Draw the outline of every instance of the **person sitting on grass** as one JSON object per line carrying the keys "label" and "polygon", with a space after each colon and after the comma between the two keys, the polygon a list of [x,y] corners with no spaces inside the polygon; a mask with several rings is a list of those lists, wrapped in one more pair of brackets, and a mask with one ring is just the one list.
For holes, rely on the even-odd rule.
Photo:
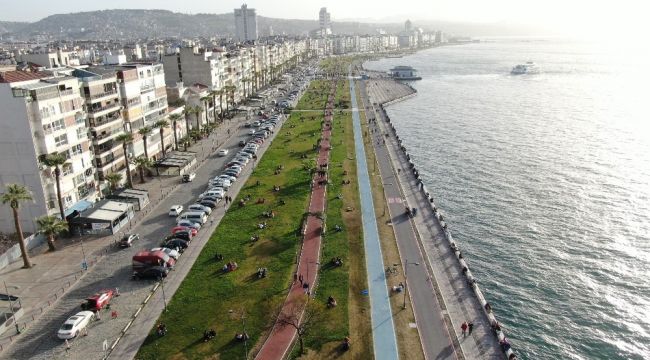
{"label": "person sitting on grass", "polygon": [[244,199],[240,199],[239,204],[240,207],[242,207],[246,205],[246,201],[245,203]]}
{"label": "person sitting on grass", "polygon": [[331,295],[328,297],[327,306],[330,307],[336,307],[337,305],[337,303],[335,299]]}
{"label": "person sitting on grass", "polygon": [[265,202],[265,198],[260,198],[257,200],[257,204],[264,204]]}
{"label": "person sitting on grass", "polygon": [[259,240],[259,238],[260,238],[258,234],[255,234],[251,236],[251,242],[255,242]]}
{"label": "person sitting on grass", "polygon": [[278,192],[280,191],[280,187],[276,185],[275,185],[273,189],[275,191],[273,192]]}

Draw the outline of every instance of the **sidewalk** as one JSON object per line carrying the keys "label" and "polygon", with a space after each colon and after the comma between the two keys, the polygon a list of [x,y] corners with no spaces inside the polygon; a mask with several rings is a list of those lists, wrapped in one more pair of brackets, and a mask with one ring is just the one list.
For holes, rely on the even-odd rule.
{"label": "sidewalk", "polygon": [[[31,344],[35,337],[43,335],[54,338],[54,334],[42,334],[45,328],[55,329],[70,315],[80,310],[79,305],[85,297],[104,287],[115,287],[111,279],[119,271],[123,272],[120,277],[128,277],[128,267],[122,258],[128,258],[130,250],[121,250],[115,246],[116,241],[125,233],[132,231],[137,227],[152,224],[151,214],[158,209],[158,205],[175,192],[180,184],[179,177],[149,179],[146,184],[139,184],[139,178],[134,177],[134,188],[149,190],[150,203],[143,211],[137,212],[135,217],[117,235],[98,237],[85,236],[59,240],[57,252],[47,253],[47,245],[33,250],[33,262],[37,265],[30,270],[21,269],[22,263],[18,261],[11,264],[0,272],[0,280],[6,281],[9,287],[18,286],[20,289],[12,289],[11,294],[20,297],[25,314],[18,321],[23,334],[16,336],[14,331],[9,330],[0,336],[0,357],[4,358],[9,355],[5,350],[9,350],[14,353],[14,358],[27,358],[37,355],[36,347]],[[194,168],[199,168],[211,156],[213,143],[221,145],[227,140],[237,135],[238,120],[225,121],[217,130],[217,134],[204,139],[187,150],[197,152],[197,164]],[[30,326],[42,318],[50,322],[33,330]],[[88,271],[82,271],[81,266],[85,254],[88,266]],[[75,288],[73,296],[67,296],[71,288]],[[128,289],[120,287],[120,293],[127,293]],[[146,244],[135,244],[134,248],[144,247]],[[114,301],[118,303],[125,297],[121,296]],[[232,135],[227,135],[227,129],[231,130]],[[62,305],[61,297],[67,297]],[[111,259],[108,264],[104,264],[107,258]],[[159,239],[152,244],[157,247]]]}
{"label": "sidewalk", "polygon": [[[302,247],[296,271],[298,275],[303,277],[307,287],[303,287],[301,282],[294,282],[289,291],[281,312],[289,315],[299,309],[301,319],[304,307],[297,308],[306,293],[308,297],[314,295],[317,282],[322,237],[323,221],[315,215],[324,212],[326,204],[326,185],[322,185],[320,182],[327,179],[327,175],[321,174],[317,171],[312,181],[312,188],[309,207],[309,213],[305,227]],[[294,327],[281,324],[277,322],[255,358],[261,360],[277,360],[284,359],[298,333]],[[333,102],[336,89],[336,82],[334,82],[333,89],[330,94],[325,112],[325,116],[317,162],[319,168],[316,170],[327,169],[329,157]]]}
{"label": "sidewalk", "polygon": [[[415,233],[427,259],[427,265],[431,267],[433,278],[431,282],[440,301],[445,322],[455,345],[462,349],[462,357],[469,359],[504,359],[503,355],[480,304],[462,272],[455,254],[449,246],[442,228],[433,211],[425,190],[409,167],[409,160],[405,152],[401,150],[400,142],[385,113],[380,108],[377,112],[377,124],[382,134],[388,134],[385,147],[388,151],[388,159],[393,167],[403,169],[393,174],[400,184],[407,206],[417,209],[417,215],[411,219]],[[467,337],[459,336],[460,324],[468,320],[474,323],[473,333]],[[380,103],[386,92],[371,85],[369,92],[374,103]]]}

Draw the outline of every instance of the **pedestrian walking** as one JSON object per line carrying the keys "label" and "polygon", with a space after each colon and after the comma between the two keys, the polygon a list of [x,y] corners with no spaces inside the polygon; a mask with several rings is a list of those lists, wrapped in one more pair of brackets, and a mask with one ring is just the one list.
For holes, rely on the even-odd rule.
{"label": "pedestrian walking", "polygon": [[466,337],[467,333],[468,325],[466,321],[462,323],[461,328],[463,337]]}
{"label": "pedestrian walking", "polygon": [[97,311],[95,317],[97,321],[101,320],[100,312],[102,311]]}
{"label": "pedestrian walking", "polygon": [[473,322],[469,322],[468,327],[468,335],[471,335],[473,330],[474,325]]}
{"label": "pedestrian walking", "polygon": [[71,345],[69,341],[67,340],[69,339],[65,339],[64,344],[65,342],[66,353],[68,353],[71,347]]}
{"label": "pedestrian walking", "polygon": [[301,273],[299,276],[299,280],[301,284],[302,285],[304,281],[304,279]]}
{"label": "pedestrian walking", "polygon": [[111,315],[112,319],[116,319],[118,316],[118,312],[114,310],[111,313]]}
{"label": "pedestrian walking", "polygon": [[296,282],[298,277],[297,273],[294,273],[293,278],[293,282],[292,284]]}

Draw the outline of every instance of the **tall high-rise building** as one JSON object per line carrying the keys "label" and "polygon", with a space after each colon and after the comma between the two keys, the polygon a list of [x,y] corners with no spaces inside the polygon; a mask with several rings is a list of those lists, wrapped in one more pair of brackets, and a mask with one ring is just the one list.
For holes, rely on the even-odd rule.
{"label": "tall high-rise building", "polygon": [[328,35],[332,33],[331,28],[331,16],[326,7],[322,7],[319,12],[319,19],[320,31],[322,36]]}
{"label": "tall high-rise building", "polygon": [[234,12],[236,33],[236,37],[238,41],[246,41],[255,40],[258,38],[257,23],[255,9],[249,9],[246,4],[243,4],[240,9],[235,9]]}

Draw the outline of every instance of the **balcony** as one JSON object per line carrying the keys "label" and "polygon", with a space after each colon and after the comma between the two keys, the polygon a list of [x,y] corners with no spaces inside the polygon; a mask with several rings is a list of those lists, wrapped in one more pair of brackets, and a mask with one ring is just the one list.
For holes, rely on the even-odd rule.
{"label": "balcony", "polygon": [[122,109],[122,107],[120,103],[119,102],[115,102],[110,104],[99,107],[88,107],[87,111],[90,117],[95,118],[97,118],[103,115],[107,115],[109,112],[118,111]]}
{"label": "balcony", "polygon": [[122,119],[120,111],[118,111],[102,116],[92,117],[94,118],[89,119],[89,126],[96,129],[93,130],[99,131],[99,127],[100,128],[106,125],[112,124],[118,121],[122,124]]}
{"label": "balcony", "polygon": [[120,126],[113,129],[102,131],[98,133],[96,132],[92,132],[93,134],[93,139],[95,143],[100,144],[104,143],[109,139],[115,137],[120,134],[124,133],[124,129]]}
{"label": "balcony", "polygon": [[86,94],[85,98],[91,101],[95,101],[103,98],[115,96],[116,98],[118,94],[117,89],[113,89],[113,90],[95,94]]}

